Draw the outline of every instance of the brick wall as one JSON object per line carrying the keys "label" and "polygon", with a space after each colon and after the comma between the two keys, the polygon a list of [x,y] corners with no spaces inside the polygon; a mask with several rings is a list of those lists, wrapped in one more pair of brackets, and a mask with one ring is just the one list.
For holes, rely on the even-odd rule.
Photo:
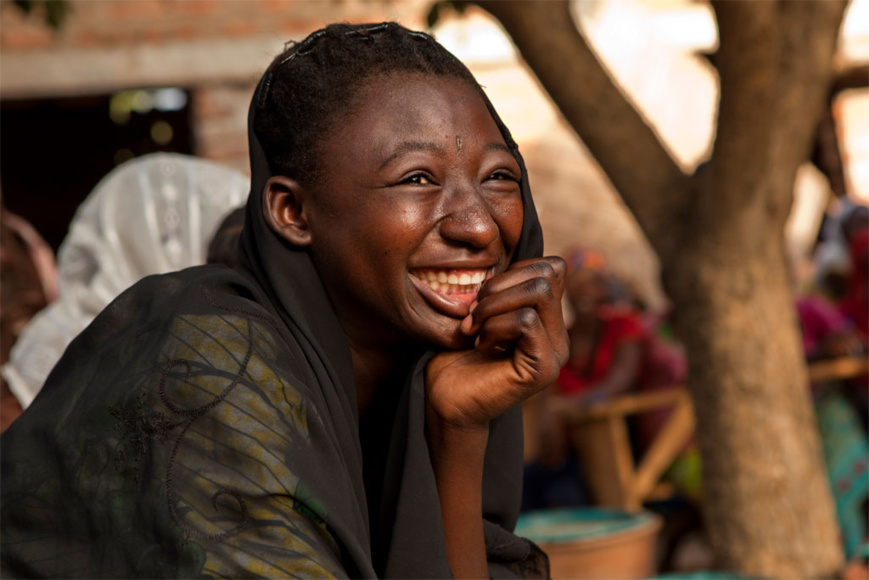
{"label": "brick wall", "polygon": [[7,51],[38,49],[122,47],[140,44],[170,43],[200,39],[229,40],[271,33],[282,34],[288,38],[304,35],[330,21],[347,21],[354,22],[392,18],[421,26],[424,22],[424,3],[418,1],[360,0],[321,0],[317,1],[265,0],[69,0],[71,10],[59,32],[53,32],[43,24],[40,14],[34,13],[26,16],[5,0],[0,8],[3,24],[0,34],[0,49]]}

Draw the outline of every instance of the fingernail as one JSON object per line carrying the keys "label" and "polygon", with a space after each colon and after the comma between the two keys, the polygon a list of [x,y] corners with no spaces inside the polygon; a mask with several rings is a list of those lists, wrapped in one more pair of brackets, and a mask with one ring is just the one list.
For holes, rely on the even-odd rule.
{"label": "fingernail", "polygon": [[479,348],[479,347],[481,340],[481,336],[480,338],[479,334],[475,340],[474,345],[475,348]]}
{"label": "fingernail", "polygon": [[477,306],[478,305],[478,301],[475,300],[470,304],[469,309],[469,314],[472,314]]}
{"label": "fingernail", "polygon": [[473,318],[470,314],[464,318],[461,323],[460,327],[463,332],[468,333],[472,326],[473,322]]}

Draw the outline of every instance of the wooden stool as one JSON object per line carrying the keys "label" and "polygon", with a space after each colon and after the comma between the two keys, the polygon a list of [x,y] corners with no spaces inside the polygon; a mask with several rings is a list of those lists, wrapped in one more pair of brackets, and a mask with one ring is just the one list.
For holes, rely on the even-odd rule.
{"label": "wooden stool", "polygon": [[[585,469],[586,478],[598,505],[636,511],[641,508],[644,501],[666,497],[674,492],[671,485],[659,484],[660,478],[693,436],[695,423],[691,400],[686,388],[679,387],[667,390],[644,393],[621,395],[612,400],[589,408],[575,409],[558,399],[552,399],[553,410],[565,421],[571,431],[573,444]],[[641,462],[637,466],[632,453],[626,420],[627,416],[670,407],[674,410],[650,445]]]}

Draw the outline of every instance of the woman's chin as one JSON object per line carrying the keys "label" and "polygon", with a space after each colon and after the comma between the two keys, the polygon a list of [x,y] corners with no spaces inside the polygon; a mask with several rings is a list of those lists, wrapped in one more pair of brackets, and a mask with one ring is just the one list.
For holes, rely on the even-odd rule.
{"label": "woman's chin", "polygon": [[435,327],[431,327],[423,333],[425,342],[436,348],[450,350],[463,350],[472,348],[476,336],[468,336],[461,331],[461,320],[448,317],[438,317],[442,318]]}

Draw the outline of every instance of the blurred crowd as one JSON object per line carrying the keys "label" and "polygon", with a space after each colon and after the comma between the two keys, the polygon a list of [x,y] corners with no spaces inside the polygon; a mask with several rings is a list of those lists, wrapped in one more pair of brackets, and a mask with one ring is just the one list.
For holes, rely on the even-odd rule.
{"label": "blurred crowd", "polygon": [[[678,313],[671,308],[651,311],[607,265],[606,257],[596,249],[578,246],[565,253],[568,269],[566,302],[573,321],[569,327],[571,354],[555,385],[525,409],[532,423],[534,444],[526,465],[523,510],[599,504],[587,470],[595,469],[595,458],[586,458],[574,444],[576,437],[594,436],[594,431],[576,431],[576,411],[615,409],[633,395],[687,387],[687,355],[678,333]],[[843,199],[836,203],[837,212],[825,215],[808,275],[799,280],[794,268],[793,302],[807,364],[812,365],[838,359],[867,360],[869,291],[869,208]],[[847,556],[859,556],[867,549],[866,521],[869,474],[867,436],[869,377],[859,375],[807,385],[812,394]],[[693,441],[686,441],[662,477],[674,491],[670,502],[657,506],[667,511],[674,500],[695,509],[702,504],[700,458]],[[632,455],[638,464],[672,415],[672,409],[657,408],[626,417]],[[699,509],[680,533],[703,527]]]}
{"label": "blurred crowd", "polygon": [[143,277],[207,263],[221,263],[231,266],[237,261],[236,242],[243,226],[243,205],[249,189],[249,179],[237,171],[203,160],[176,154],[161,153],[142,156],[117,167],[100,182],[77,210],[56,258],[37,232],[23,219],[0,206],[2,241],[0,245],[0,265],[2,272],[0,315],[1,348],[0,356],[2,431],[29,406],[70,342],[121,292]]}

